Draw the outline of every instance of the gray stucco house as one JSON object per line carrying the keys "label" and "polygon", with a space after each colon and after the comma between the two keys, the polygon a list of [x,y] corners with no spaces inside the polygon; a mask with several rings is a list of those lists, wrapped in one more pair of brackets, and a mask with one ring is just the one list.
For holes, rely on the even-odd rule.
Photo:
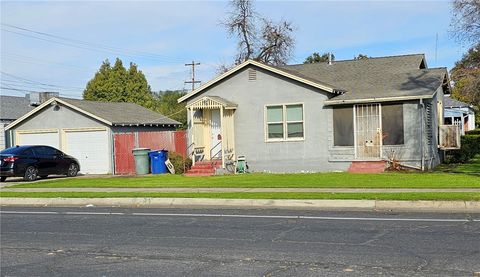
{"label": "gray stucco house", "polygon": [[358,172],[383,171],[387,160],[395,160],[406,166],[424,170],[432,168],[441,161],[438,145],[438,130],[443,121],[443,96],[450,91],[447,68],[428,68],[424,54],[414,54],[356,60],[336,61],[332,63],[301,64],[276,67],[249,60],[239,65],[179,99],[179,102],[186,102],[188,117],[189,151],[196,162],[203,160],[217,160],[221,167],[240,155],[245,155],[251,171],[262,172],[316,172],[349,170]]}
{"label": "gray stucco house", "polygon": [[12,145],[27,145],[36,144],[53,146],[78,159],[80,163],[81,173],[94,174],[109,174],[114,173],[114,155],[115,149],[114,134],[121,133],[163,131],[176,130],[180,123],[136,104],[130,103],[100,102],[55,97],[50,99],[8,125],[6,129]]}
{"label": "gray stucco house", "polygon": [[474,106],[451,98],[450,95],[446,95],[444,99],[444,125],[454,125],[459,126],[462,136],[467,131],[475,129],[475,111]]}
{"label": "gray stucco house", "polygon": [[28,95],[23,97],[0,95],[0,151],[7,147],[8,139],[5,135],[5,127],[9,124],[22,116],[30,111],[35,108],[31,104]]}

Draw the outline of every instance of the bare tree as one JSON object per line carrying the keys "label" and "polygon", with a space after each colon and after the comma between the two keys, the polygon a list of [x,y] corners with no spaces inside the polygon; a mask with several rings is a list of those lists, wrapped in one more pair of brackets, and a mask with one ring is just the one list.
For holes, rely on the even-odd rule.
{"label": "bare tree", "polygon": [[254,11],[253,5],[251,0],[232,0],[230,3],[232,10],[228,19],[223,24],[227,30],[230,36],[235,36],[238,40],[238,52],[234,62],[238,64],[249,59],[253,59],[265,63],[275,65],[285,64],[291,56],[295,43],[292,36],[293,28],[291,23],[283,20],[277,23],[262,17]]}
{"label": "bare tree", "polygon": [[480,0],[453,0],[453,15],[451,23],[453,37],[462,42],[473,43],[480,41]]}

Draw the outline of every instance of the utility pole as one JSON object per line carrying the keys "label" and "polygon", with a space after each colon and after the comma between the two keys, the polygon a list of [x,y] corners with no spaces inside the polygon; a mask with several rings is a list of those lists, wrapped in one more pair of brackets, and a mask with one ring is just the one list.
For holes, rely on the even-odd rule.
{"label": "utility pole", "polygon": [[192,68],[192,76],[191,81],[185,81],[185,83],[191,83],[192,85],[192,92],[195,88],[195,84],[197,83],[201,83],[201,81],[196,81],[195,78],[195,67],[196,65],[200,65],[200,63],[195,63],[195,61],[192,61],[192,63],[186,64],[184,65],[187,66],[191,66]]}

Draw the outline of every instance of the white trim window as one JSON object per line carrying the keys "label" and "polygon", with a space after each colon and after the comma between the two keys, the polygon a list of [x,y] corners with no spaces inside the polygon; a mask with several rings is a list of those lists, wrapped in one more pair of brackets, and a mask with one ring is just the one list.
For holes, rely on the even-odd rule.
{"label": "white trim window", "polygon": [[304,113],[303,104],[299,104],[266,105],[265,110],[266,118],[265,126],[266,136],[266,141],[275,141],[298,140],[304,140]]}

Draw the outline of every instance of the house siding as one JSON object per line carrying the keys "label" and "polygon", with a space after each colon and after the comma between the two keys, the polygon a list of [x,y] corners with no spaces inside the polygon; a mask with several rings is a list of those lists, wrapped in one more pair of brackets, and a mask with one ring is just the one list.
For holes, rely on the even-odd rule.
{"label": "house siding", "polygon": [[420,119],[423,112],[419,101],[409,101],[407,102],[403,102],[404,138],[404,144],[400,145],[384,145],[382,151],[382,158],[387,160],[392,159],[398,160],[399,162],[403,164],[420,168],[421,164],[421,149],[419,146],[422,140],[421,125],[422,124]]}
{"label": "house siding", "polygon": [[0,150],[7,148],[7,144],[6,140],[7,132],[5,132],[5,127],[12,121],[2,121],[4,120],[0,121]]}
{"label": "house siding", "polygon": [[[238,104],[238,108],[235,112],[235,146],[237,155],[245,155],[251,171],[260,172],[312,172],[346,170],[351,162],[337,161],[329,161],[328,135],[326,133],[330,126],[328,118],[331,117],[332,110],[324,107],[324,101],[328,99],[328,93],[305,85],[264,70],[257,68],[256,80],[249,80],[248,69],[244,69],[193,98],[189,99],[190,103],[205,95],[218,96]],[[304,140],[294,141],[265,142],[265,121],[264,114],[266,105],[281,104],[288,104],[290,103],[303,103],[304,115]]]}
{"label": "house siding", "polygon": [[442,158],[438,147],[439,143],[438,139],[439,125],[443,120],[442,115],[445,113],[438,111],[438,102],[442,103],[441,107],[443,108],[443,103],[444,93],[442,87],[438,88],[434,97],[430,101],[432,108],[432,139],[430,145],[427,144],[427,149],[428,153],[426,163],[425,165],[426,169],[431,169],[436,166],[442,162]]}
{"label": "house siding", "polygon": [[83,127],[103,127],[107,126],[106,124],[96,120],[88,117],[64,105],[60,105],[60,109],[55,112],[54,107],[49,105],[26,120],[25,120],[14,127],[13,129],[18,130],[25,130],[48,129],[54,129]]}

